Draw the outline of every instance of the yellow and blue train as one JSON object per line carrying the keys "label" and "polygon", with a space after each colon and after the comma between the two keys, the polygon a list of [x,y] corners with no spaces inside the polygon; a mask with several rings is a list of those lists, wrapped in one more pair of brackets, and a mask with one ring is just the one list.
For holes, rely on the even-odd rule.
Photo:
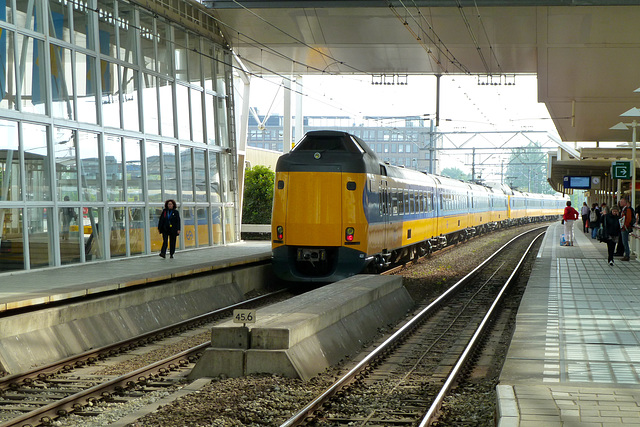
{"label": "yellow and blue train", "polygon": [[369,270],[381,270],[394,263],[414,258],[485,231],[518,223],[555,219],[562,214],[567,199],[556,196],[516,192],[507,187],[493,188],[394,166],[381,162],[364,141],[349,133],[336,131],[314,131],[307,133],[289,153],[281,156],[277,161],[272,218],[272,265],[277,276],[290,281],[332,282]]}

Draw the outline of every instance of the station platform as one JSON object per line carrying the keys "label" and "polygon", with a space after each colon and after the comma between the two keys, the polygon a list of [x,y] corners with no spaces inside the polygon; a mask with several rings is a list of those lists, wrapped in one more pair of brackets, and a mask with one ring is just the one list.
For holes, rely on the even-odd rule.
{"label": "station platform", "polygon": [[606,245],[583,233],[581,221],[575,221],[575,246],[566,247],[559,244],[563,228],[559,221],[549,227],[540,249],[517,316],[515,333],[498,384],[498,423],[499,427],[622,426],[640,425],[640,263],[637,259],[625,262],[616,257],[614,266],[608,266]]}
{"label": "station platform", "polygon": [[122,288],[182,277],[255,262],[268,261],[271,257],[271,241],[243,241],[223,246],[177,251],[174,259],[163,259],[156,254],[145,256],[118,259],[34,270],[0,273],[0,314],[11,310],[60,301],[67,299],[116,290]]}

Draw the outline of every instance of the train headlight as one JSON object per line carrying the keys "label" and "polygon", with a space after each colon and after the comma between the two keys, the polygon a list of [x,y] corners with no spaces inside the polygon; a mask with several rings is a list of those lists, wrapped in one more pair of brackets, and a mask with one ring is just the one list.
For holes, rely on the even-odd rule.
{"label": "train headlight", "polygon": [[354,240],[354,236],[355,230],[353,227],[347,227],[345,231],[345,240],[349,242],[350,242]]}
{"label": "train headlight", "polygon": [[281,226],[277,226],[276,233],[277,231],[277,236],[278,240],[283,240],[283,227]]}

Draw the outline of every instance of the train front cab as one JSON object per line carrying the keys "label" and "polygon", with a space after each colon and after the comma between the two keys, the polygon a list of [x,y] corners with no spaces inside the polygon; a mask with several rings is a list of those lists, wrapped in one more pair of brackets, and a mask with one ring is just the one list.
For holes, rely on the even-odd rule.
{"label": "train front cab", "polygon": [[[281,157],[278,163],[275,181],[272,223],[272,263],[275,274],[286,280],[328,283],[343,279],[361,271],[369,260],[366,256],[369,230],[363,207],[367,174],[362,154],[350,156],[344,151],[319,149],[313,144],[304,145],[304,140],[289,154]],[[325,132],[329,135],[342,133]]]}

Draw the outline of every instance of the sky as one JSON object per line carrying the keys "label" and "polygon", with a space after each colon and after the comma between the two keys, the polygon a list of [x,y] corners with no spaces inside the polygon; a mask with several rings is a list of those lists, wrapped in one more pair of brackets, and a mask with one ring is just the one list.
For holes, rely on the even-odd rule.
{"label": "sky", "polygon": [[[442,75],[440,86],[440,132],[451,132],[542,131],[557,134],[545,105],[537,102],[537,80],[535,75],[516,75],[514,85],[478,85],[478,76]],[[436,107],[436,78],[432,76],[407,76],[407,85],[373,85],[371,76],[303,76],[303,115],[351,116],[357,118],[367,116],[412,116],[435,117]],[[258,114],[283,114],[283,89],[277,84],[283,80],[252,77],[250,106],[257,108]],[[462,162],[459,156],[466,156],[462,153],[447,152],[441,163],[442,167],[458,167],[468,173],[471,169],[463,165],[471,162],[467,156]],[[512,135],[490,135],[475,139],[474,143],[486,146],[501,145]],[[454,147],[470,137],[466,135],[458,137],[452,136]],[[295,114],[295,93],[292,108]]]}

